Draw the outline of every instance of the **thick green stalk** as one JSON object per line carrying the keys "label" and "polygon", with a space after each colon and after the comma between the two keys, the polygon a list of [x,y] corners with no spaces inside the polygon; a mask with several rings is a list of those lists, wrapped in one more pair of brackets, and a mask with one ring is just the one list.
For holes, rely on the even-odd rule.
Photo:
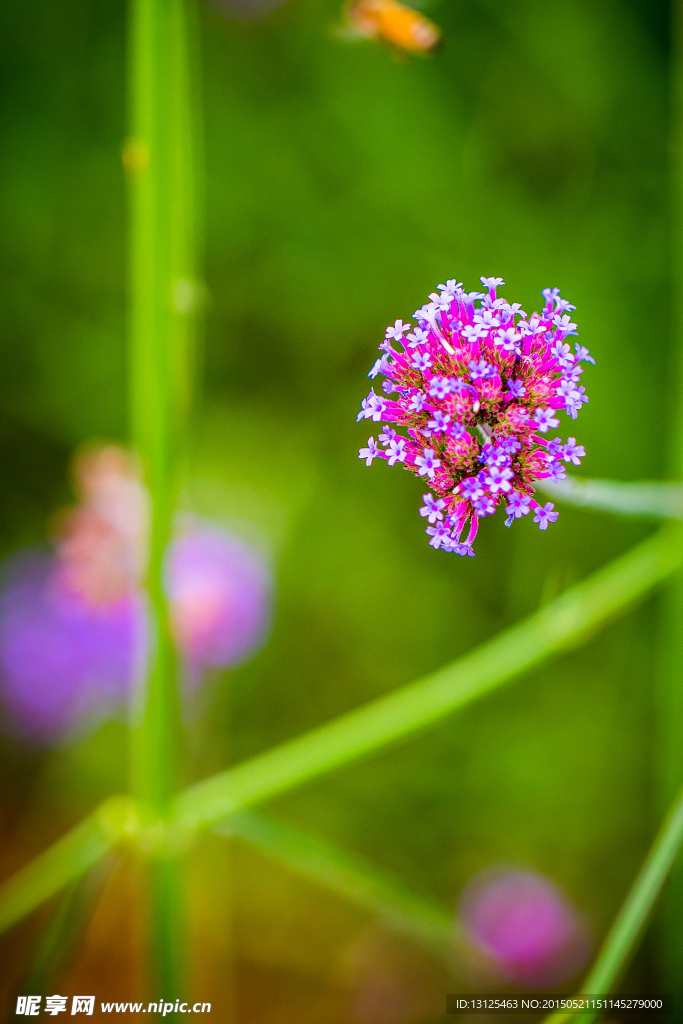
{"label": "thick green stalk", "polygon": [[[611,992],[625,969],[652,911],[655,902],[674,864],[683,842],[683,790],[681,790],[658,834],[644,863],[603,945],[592,969],[582,986],[582,992],[591,995],[605,995]],[[574,1017],[580,1018],[581,1024],[590,1024],[601,1012],[576,1013],[558,1012],[547,1017],[545,1024],[560,1024]]]}
{"label": "thick green stalk", "polygon": [[527,619],[509,629],[456,662],[423,679],[238,765],[186,790],[177,800],[173,824],[181,834],[210,826],[240,810],[277,795],[390,744],[433,723],[467,703],[541,663],[550,656],[579,644],[586,636],[677,569],[683,561],[682,529],[678,526],[668,526]]}
{"label": "thick green stalk", "polygon": [[[145,579],[149,622],[148,660],[132,713],[131,786],[152,819],[166,817],[182,776],[182,735],[179,694],[179,673],[164,585],[164,559],[172,529],[190,398],[190,342],[197,289],[194,270],[196,240],[193,165],[192,104],[188,50],[188,13],[185,0],[132,0],[129,66],[131,136],[123,153],[130,180],[130,387],[132,440],[150,497],[149,549]],[[184,932],[182,880],[175,857],[166,851],[151,863],[152,926],[156,956],[156,984],[163,992],[181,994],[179,941]]]}
{"label": "thick green stalk", "polygon": [[169,79],[172,19],[170,15],[176,0],[133,0],[131,44],[131,106],[132,136],[126,146],[125,157],[130,179],[131,215],[130,248],[130,386],[132,439],[151,499],[151,512],[146,584],[150,622],[150,648],[145,676],[134,712],[133,791],[162,814],[176,788],[179,722],[176,666],[163,583],[163,558],[169,540],[177,486],[178,432],[181,403],[177,378],[179,357],[172,302],[173,282],[172,240],[178,233],[171,213],[174,143],[171,112],[174,105]]}

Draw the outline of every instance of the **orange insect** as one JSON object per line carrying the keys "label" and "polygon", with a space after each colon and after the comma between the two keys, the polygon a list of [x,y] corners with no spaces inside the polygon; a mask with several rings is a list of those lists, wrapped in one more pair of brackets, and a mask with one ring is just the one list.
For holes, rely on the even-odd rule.
{"label": "orange insect", "polygon": [[441,31],[433,22],[417,11],[395,0],[351,0],[346,7],[346,16],[348,28],[355,35],[379,40],[388,43],[401,50],[418,54],[426,54],[433,50],[441,38]]}

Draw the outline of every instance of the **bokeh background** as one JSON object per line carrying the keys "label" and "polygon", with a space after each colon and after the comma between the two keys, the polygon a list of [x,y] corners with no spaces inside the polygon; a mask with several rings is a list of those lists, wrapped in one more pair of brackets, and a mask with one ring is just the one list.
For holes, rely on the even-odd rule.
{"label": "bokeh background", "polygon": [[[482,274],[505,278],[505,298],[536,309],[542,287],[557,285],[575,306],[580,338],[598,361],[586,374],[590,402],[575,425],[587,475],[625,480],[660,477],[666,470],[670,401],[667,105],[668,7],[664,0],[436,0],[425,10],[443,28],[445,45],[433,58],[398,60],[376,43],[344,44],[332,32],[340,14],[336,0],[291,0],[261,19],[246,21],[207,5],[201,9],[202,86],[205,104],[207,309],[186,504],[251,536],[270,552],[277,584],[270,641],[249,663],[217,680],[191,724],[187,777],[195,780],[435,669],[530,612],[643,536],[651,527],[567,508],[545,535],[523,520],[507,532],[501,515],[482,524],[474,561],[429,549],[417,511],[423,487],[412,476],[356,459],[369,430],[353,422],[386,324],[410,316],[439,282],[455,276],[473,290]],[[658,603],[654,599],[573,652],[407,742],[292,793],[272,806],[280,816],[375,862],[450,912],[473,873],[502,862],[540,872],[564,887],[599,942],[617,909],[652,836],[652,751]],[[125,442],[125,189],[120,154],[125,132],[125,6],[122,0],[7,0],[0,8],[0,477],[0,555],[45,540],[54,510],[70,502],[69,462],[79,443],[96,438]],[[358,998],[359,985],[381,985],[438,993],[437,1007],[449,982],[426,954],[380,931],[370,916],[239,844],[213,838],[194,851],[191,871],[193,988],[219,1013],[246,1023],[443,1020],[431,1003],[396,994],[394,1018]],[[125,782],[125,724],[114,720],[49,750],[3,735],[0,741],[1,870],[7,875]],[[99,998],[134,999],[142,987],[139,867],[125,858],[97,883],[99,893],[61,964],[53,991],[96,991]],[[29,976],[37,944],[58,906],[53,902],[4,938],[3,1009]],[[653,944],[645,942],[626,985],[647,988],[654,976]]]}

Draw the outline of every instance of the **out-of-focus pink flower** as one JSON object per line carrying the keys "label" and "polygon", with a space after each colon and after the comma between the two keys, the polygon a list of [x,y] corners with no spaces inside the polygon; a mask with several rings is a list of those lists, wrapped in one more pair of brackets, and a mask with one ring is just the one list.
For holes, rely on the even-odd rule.
{"label": "out-of-focus pink flower", "polygon": [[571,980],[585,964],[590,953],[591,943],[587,929],[577,912],[554,884],[540,875],[532,872],[495,869],[476,876],[465,889],[460,904],[460,916],[467,937],[471,944],[490,961],[501,981],[513,982],[523,986],[549,988]]}
{"label": "out-of-focus pink flower", "polygon": [[[148,496],[136,477],[130,455],[114,445],[89,449],[76,459],[74,475],[79,502],[57,518],[55,552],[22,551],[8,561],[0,588],[0,689],[13,732],[48,742],[80,724],[106,714],[125,700],[145,659],[146,619],[140,582],[145,556],[149,517]],[[185,666],[187,684],[196,686],[206,670],[230,667],[254,652],[264,637],[270,614],[271,575],[260,552],[209,521],[187,518],[167,553],[167,582],[173,626]]]}
{"label": "out-of-focus pink flower", "polygon": [[206,520],[188,519],[181,534],[171,545],[167,566],[167,583],[175,632],[179,646],[186,658],[192,679],[196,679],[203,669],[227,667],[238,663],[254,651],[263,638],[270,614],[270,575],[264,559],[257,550]]}

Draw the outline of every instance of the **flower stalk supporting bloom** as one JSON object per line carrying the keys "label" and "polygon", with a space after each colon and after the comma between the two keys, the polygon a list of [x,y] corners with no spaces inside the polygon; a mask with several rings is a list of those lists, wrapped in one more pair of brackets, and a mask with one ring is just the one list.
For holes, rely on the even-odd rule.
{"label": "flower stalk supporting bloom", "polygon": [[[164,559],[172,529],[190,400],[193,325],[199,291],[196,279],[197,218],[195,180],[195,134],[191,81],[190,38],[191,0],[131,0],[129,52],[130,137],[124,151],[124,165],[128,171],[130,200],[130,313],[129,326],[131,437],[151,499],[148,558],[143,580],[149,621],[149,644],[146,668],[138,688],[131,728],[131,784],[153,819],[165,818],[182,779],[182,730],[179,695],[180,670],[164,583]],[[183,946],[186,929],[183,873],[178,856],[164,855],[150,860],[151,922],[155,991],[183,992]]]}
{"label": "flower stalk supporting bloom", "polygon": [[505,283],[499,278],[481,278],[488,293],[465,292],[461,284],[449,279],[414,316],[418,326],[398,320],[388,328],[380,349],[383,353],[367,375],[373,379],[383,374],[382,395],[371,389],[356,420],[367,419],[406,428],[407,438],[387,426],[358,453],[369,467],[376,457],[404,467],[423,479],[437,495],[438,510],[426,494],[420,514],[430,521],[426,529],[431,546],[471,557],[480,517],[493,514],[501,501],[506,506],[507,524],[530,513],[542,531],[559,517],[551,501],[542,506],[534,498],[534,482],[540,479],[561,480],[566,477],[566,464],[579,465],[586,449],[573,438],[547,437],[549,431],[558,427],[560,410],[574,419],[588,399],[580,382],[584,362],[594,362],[587,349],[575,342],[574,351],[566,339],[577,333],[569,314],[575,307],[560,297],[559,288],[543,289],[544,310],[529,317],[519,306],[497,297],[497,288]]}

